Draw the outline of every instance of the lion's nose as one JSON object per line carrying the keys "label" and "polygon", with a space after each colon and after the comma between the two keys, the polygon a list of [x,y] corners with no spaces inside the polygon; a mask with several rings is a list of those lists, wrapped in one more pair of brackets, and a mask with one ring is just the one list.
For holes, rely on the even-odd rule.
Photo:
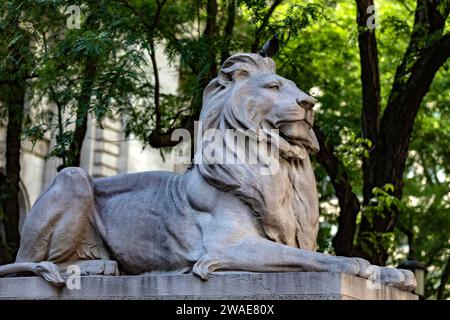
{"label": "lion's nose", "polygon": [[315,104],[315,102],[313,98],[308,96],[304,96],[300,98],[297,98],[297,103],[298,105],[306,110],[312,110]]}

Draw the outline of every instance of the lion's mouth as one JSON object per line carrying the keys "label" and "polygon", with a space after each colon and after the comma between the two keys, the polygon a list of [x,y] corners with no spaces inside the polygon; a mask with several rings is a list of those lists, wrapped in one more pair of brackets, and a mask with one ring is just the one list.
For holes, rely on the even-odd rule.
{"label": "lion's mouth", "polygon": [[312,137],[314,134],[312,130],[312,126],[309,122],[304,119],[301,120],[280,122],[277,126],[279,130],[279,136],[284,140],[291,145],[300,147],[305,148],[311,152],[318,152],[318,144],[315,137],[316,136]]}
{"label": "lion's mouth", "polygon": [[276,126],[278,127],[282,124],[287,123],[299,123],[303,122],[312,127],[312,125],[308,119],[304,117],[297,117],[293,116],[291,119],[287,119],[279,120],[280,121],[276,122]]}
{"label": "lion's mouth", "polygon": [[282,127],[287,125],[292,126],[307,127],[308,130],[312,128],[313,126],[308,119],[304,118],[300,118],[302,119],[286,119],[278,121],[275,126],[281,130]]}
{"label": "lion's mouth", "polygon": [[291,144],[305,146],[303,145],[308,144],[308,139],[307,139],[300,137],[293,137],[286,135],[281,131],[280,132],[280,137],[287,141]]}
{"label": "lion's mouth", "polygon": [[280,132],[280,136],[286,140],[294,143],[297,142],[308,141],[309,132],[313,126],[305,119],[301,120],[288,120],[280,121],[276,126]]}

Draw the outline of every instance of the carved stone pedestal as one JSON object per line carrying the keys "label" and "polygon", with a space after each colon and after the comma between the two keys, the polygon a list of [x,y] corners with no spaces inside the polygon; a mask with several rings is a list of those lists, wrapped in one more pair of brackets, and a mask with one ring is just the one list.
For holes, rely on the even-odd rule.
{"label": "carved stone pedestal", "polygon": [[51,286],[41,278],[35,277],[9,278],[0,278],[0,299],[78,299],[82,300],[99,299],[232,299],[259,299],[340,300],[346,300],[350,299],[365,300],[417,300],[418,296],[389,286],[379,285],[361,278],[339,273],[314,272],[294,273],[228,273],[215,274],[206,282],[192,275],[152,275],[112,277],[104,276],[97,276],[81,277],[80,289],[56,288]]}

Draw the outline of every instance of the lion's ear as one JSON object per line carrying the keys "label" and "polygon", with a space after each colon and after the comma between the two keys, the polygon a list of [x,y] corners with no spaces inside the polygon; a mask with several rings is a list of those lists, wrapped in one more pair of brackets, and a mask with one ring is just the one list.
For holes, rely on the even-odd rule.
{"label": "lion's ear", "polygon": [[236,63],[229,66],[224,65],[221,69],[219,74],[218,77],[219,83],[224,86],[228,86],[231,83],[235,83],[246,78],[248,78],[249,74],[248,70],[246,70],[240,63]]}

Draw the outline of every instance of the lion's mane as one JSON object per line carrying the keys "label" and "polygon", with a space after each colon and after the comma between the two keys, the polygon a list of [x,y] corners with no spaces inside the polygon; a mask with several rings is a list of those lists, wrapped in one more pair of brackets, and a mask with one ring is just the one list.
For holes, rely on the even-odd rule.
{"label": "lion's mane", "polygon": [[[209,162],[204,159],[204,150],[212,142],[203,134],[209,129],[217,129],[222,135],[224,149],[214,151],[226,153],[233,158],[238,158],[242,152],[225,140],[225,130],[230,129],[254,134],[252,138],[256,137],[260,124],[253,122],[255,109],[233,103],[234,87],[233,77],[238,73],[244,76],[256,73],[275,73],[275,62],[269,58],[264,58],[256,54],[236,54],[225,61],[218,76],[206,87],[203,97],[203,106],[200,118],[201,129],[198,138],[201,142],[196,154],[194,161],[205,181],[219,190],[226,192],[231,192],[252,208],[258,219],[267,237],[274,241],[305,249],[315,250],[318,225],[318,200],[314,177],[309,158],[307,154],[301,157],[278,157],[273,161],[279,161],[279,168],[274,175],[261,175],[261,168],[268,165],[260,162],[253,164],[244,163],[228,164]],[[269,143],[266,139],[258,143]],[[281,154],[287,150],[280,150]]]}

